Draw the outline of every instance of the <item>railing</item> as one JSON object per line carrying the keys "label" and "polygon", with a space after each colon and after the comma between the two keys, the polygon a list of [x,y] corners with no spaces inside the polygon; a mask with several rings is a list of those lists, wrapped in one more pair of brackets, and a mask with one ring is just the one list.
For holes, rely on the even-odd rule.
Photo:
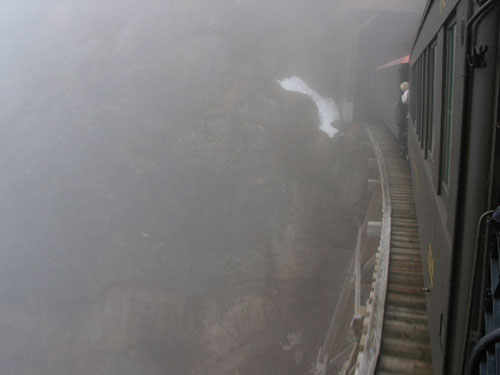
{"label": "railing", "polygon": [[[344,365],[341,374],[350,374],[356,370],[359,375],[374,374],[380,348],[386,291],[387,286],[391,219],[391,205],[389,193],[388,178],[384,160],[379,146],[371,132],[367,129],[376,158],[377,164],[373,166],[378,169],[380,182],[375,184],[377,187],[374,192],[364,221],[358,230],[357,241],[344,284],[340,294],[323,344],[319,351],[317,360],[312,369],[313,375],[326,375],[330,366],[343,358]],[[338,338],[342,323],[346,321],[345,313],[350,313],[352,308],[351,323],[356,335],[359,340],[353,342],[330,358],[334,344]],[[361,304],[361,281],[364,275],[370,275],[375,265],[375,271],[367,309]],[[371,241],[368,245],[369,238],[380,235],[380,240],[376,254],[374,250],[377,245]],[[382,206],[382,222],[370,222],[370,216],[376,216],[380,221],[380,206]],[[354,299],[354,307],[347,306]],[[366,335],[362,335],[364,325]],[[368,246],[372,252],[367,252]]]}
{"label": "railing", "polygon": [[[363,237],[363,233],[366,233],[367,219],[364,223],[358,230],[357,241],[356,247],[347,272],[347,276],[345,280],[336,304],[323,344],[320,349],[318,355],[313,371],[314,375],[326,375],[329,363],[336,358],[329,359],[329,356],[338,334],[341,325],[339,324],[346,309],[354,286],[355,304],[354,313],[356,313],[356,307],[359,307],[361,270],[360,263],[359,265],[361,248],[366,244],[366,238]],[[340,354],[344,355],[350,352],[345,350]],[[353,346],[350,344],[349,349],[354,350]]]}

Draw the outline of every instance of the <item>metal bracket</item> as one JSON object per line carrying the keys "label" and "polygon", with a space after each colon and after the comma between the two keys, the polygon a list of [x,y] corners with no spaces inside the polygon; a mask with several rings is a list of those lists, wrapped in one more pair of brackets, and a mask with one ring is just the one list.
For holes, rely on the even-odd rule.
{"label": "metal bracket", "polygon": [[488,50],[488,46],[486,45],[482,45],[478,46],[472,46],[471,51],[467,56],[468,63],[470,68],[476,68],[485,67],[487,64],[485,58],[486,53]]}

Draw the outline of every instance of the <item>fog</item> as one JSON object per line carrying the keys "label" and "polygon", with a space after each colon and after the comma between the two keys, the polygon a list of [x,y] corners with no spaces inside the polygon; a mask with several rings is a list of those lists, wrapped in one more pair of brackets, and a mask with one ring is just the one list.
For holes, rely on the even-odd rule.
{"label": "fog", "polygon": [[356,241],[357,225],[367,208],[368,156],[361,145],[364,136],[359,125],[343,123],[340,112],[342,44],[338,29],[340,1],[170,0],[43,1],[33,0],[3,0],[0,21],[0,372],[6,374],[107,374],[303,374],[309,371],[324,337]]}

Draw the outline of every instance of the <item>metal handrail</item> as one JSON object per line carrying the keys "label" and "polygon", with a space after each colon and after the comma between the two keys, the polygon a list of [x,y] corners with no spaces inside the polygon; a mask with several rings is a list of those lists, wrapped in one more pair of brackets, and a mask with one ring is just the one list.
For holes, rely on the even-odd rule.
{"label": "metal handrail", "polygon": [[475,375],[484,373],[480,363],[484,362],[485,354],[491,353],[495,353],[495,361],[499,360],[495,352],[494,345],[500,343],[500,328],[497,323],[499,312],[494,306],[498,305],[499,296],[497,291],[499,279],[498,266],[498,256],[500,252],[500,246],[499,242],[500,232],[499,228],[500,206],[496,210],[488,210],[480,216],[476,230],[475,259],[477,257],[483,226],[486,218],[488,218],[487,225],[493,225],[492,232],[488,231],[488,252],[490,273],[485,286],[487,292],[483,310],[485,320],[484,327],[485,334],[475,345],[470,354],[468,365],[468,375]]}

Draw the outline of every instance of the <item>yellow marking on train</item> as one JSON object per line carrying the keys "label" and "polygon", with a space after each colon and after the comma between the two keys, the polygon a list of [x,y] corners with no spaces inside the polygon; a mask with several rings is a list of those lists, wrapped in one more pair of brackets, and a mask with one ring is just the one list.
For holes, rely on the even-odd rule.
{"label": "yellow marking on train", "polygon": [[441,0],[441,7],[440,12],[442,12],[442,11],[446,6],[446,0]]}
{"label": "yellow marking on train", "polygon": [[429,243],[428,246],[428,268],[430,279],[431,288],[432,287],[434,287],[434,277],[435,263],[433,255],[432,243]]}

